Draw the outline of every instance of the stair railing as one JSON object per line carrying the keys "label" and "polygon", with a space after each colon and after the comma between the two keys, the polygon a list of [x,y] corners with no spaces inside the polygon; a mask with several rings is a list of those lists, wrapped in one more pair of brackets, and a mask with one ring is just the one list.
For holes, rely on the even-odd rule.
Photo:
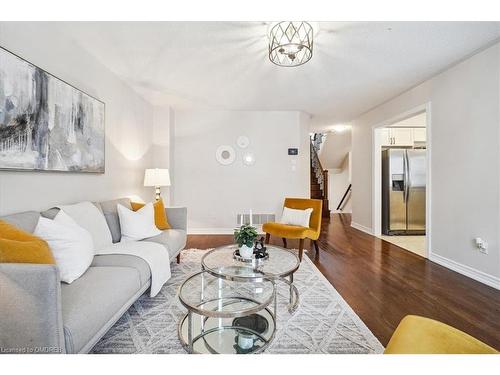
{"label": "stair railing", "polygon": [[315,146],[311,140],[310,150],[311,154],[311,167],[314,174],[317,180],[323,195],[323,199],[328,199],[328,171],[323,169],[317,152]]}
{"label": "stair railing", "polygon": [[338,212],[339,210],[342,211],[343,209],[343,207],[344,199],[345,201],[348,194],[351,190],[352,186],[350,183],[346,190],[343,196],[336,209]]}

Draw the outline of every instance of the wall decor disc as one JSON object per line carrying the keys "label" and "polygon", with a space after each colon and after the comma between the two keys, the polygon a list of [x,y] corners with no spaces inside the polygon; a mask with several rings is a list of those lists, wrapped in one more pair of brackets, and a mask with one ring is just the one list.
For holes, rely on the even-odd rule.
{"label": "wall decor disc", "polygon": [[237,139],[237,145],[241,148],[247,148],[249,146],[250,142],[249,138],[245,136],[239,136]]}
{"label": "wall decor disc", "polygon": [[255,164],[255,157],[253,153],[249,152],[248,152],[243,155],[243,161],[244,165],[249,166],[251,166]]}
{"label": "wall decor disc", "polygon": [[222,165],[228,165],[232,164],[235,160],[236,156],[236,153],[233,147],[228,145],[222,145],[217,148],[216,153],[216,160]]}

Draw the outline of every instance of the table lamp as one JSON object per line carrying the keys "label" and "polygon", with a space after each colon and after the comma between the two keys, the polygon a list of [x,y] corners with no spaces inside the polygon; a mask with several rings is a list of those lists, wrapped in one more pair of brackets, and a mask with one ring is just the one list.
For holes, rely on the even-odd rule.
{"label": "table lamp", "polygon": [[170,186],[171,184],[168,169],[160,169],[157,168],[153,169],[146,169],[144,177],[144,186],[154,186],[156,193],[156,202],[161,198],[160,193],[161,195],[160,188],[162,186]]}

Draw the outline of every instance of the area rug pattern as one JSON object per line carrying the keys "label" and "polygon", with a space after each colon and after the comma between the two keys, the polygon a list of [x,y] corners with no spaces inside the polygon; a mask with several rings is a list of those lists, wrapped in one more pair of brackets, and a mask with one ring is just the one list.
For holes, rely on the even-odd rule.
{"label": "area rug pattern", "polygon": [[[376,338],[306,255],[305,255],[301,265],[293,280],[300,293],[300,306],[294,314],[290,315],[286,309],[288,297],[288,287],[283,284],[278,289],[278,308],[277,331],[274,340],[265,353],[281,354],[333,353],[353,354],[368,353],[381,353],[384,348]],[[172,277],[157,296],[152,298],[146,294],[139,298],[121,318],[96,345],[93,349],[93,353],[172,353],[182,354],[186,353],[180,344],[177,332],[177,323],[186,310],[180,303],[176,295],[179,286],[187,275],[200,270],[200,260],[205,250],[188,249],[182,252],[181,264],[172,264]]]}

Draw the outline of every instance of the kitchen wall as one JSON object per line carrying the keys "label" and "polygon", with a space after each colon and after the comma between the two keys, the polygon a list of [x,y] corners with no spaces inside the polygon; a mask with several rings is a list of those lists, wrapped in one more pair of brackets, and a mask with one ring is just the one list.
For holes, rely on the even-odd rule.
{"label": "kitchen wall", "polygon": [[[353,121],[352,179],[353,185],[352,207],[353,213],[353,225],[368,231],[372,229],[372,127],[405,112],[429,102],[431,106],[431,122],[428,129],[431,141],[431,195],[432,199],[431,230],[431,260],[435,261],[500,289],[500,250],[499,246],[500,224],[500,133],[499,129],[500,81],[500,44],[495,44],[427,81],[361,116]],[[475,247],[473,241],[474,237],[481,237],[489,243],[489,254],[482,254]]]}
{"label": "kitchen wall", "polygon": [[[274,213],[281,216],[283,199],[288,196],[293,197],[309,197],[309,150],[308,117],[301,112],[245,111],[176,111],[175,116],[174,152],[173,199],[174,204],[188,207],[188,224],[190,233],[230,233],[236,225],[236,214],[252,209],[254,213]],[[231,145],[236,151],[237,157],[233,165],[223,166],[216,161],[215,152],[219,145]],[[247,150],[255,155],[255,165],[246,167],[242,161],[242,156]],[[251,141],[247,149],[242,150],[235,144],[239,135],[246,135]],[[287,150],[294,147],[299,149],[299,156],[288,156]]]}
{"label": "kitchen wall", "polygon": [[1,22],[0,27],[0,45],[80,89],[105,102],[106,106],[106,174],[92,174],[0,171],[0,215],[32,209],[39,210],[51,207],[57,204],[65,204],[85,200],[101,200],[133,195],[149,198],[153,196],[153,189],[141,187],[145,168],[154,166],[152,143],[153,108],[113,74],[101,65],[82,48],[60,32],[56,23],[31,23]]}

